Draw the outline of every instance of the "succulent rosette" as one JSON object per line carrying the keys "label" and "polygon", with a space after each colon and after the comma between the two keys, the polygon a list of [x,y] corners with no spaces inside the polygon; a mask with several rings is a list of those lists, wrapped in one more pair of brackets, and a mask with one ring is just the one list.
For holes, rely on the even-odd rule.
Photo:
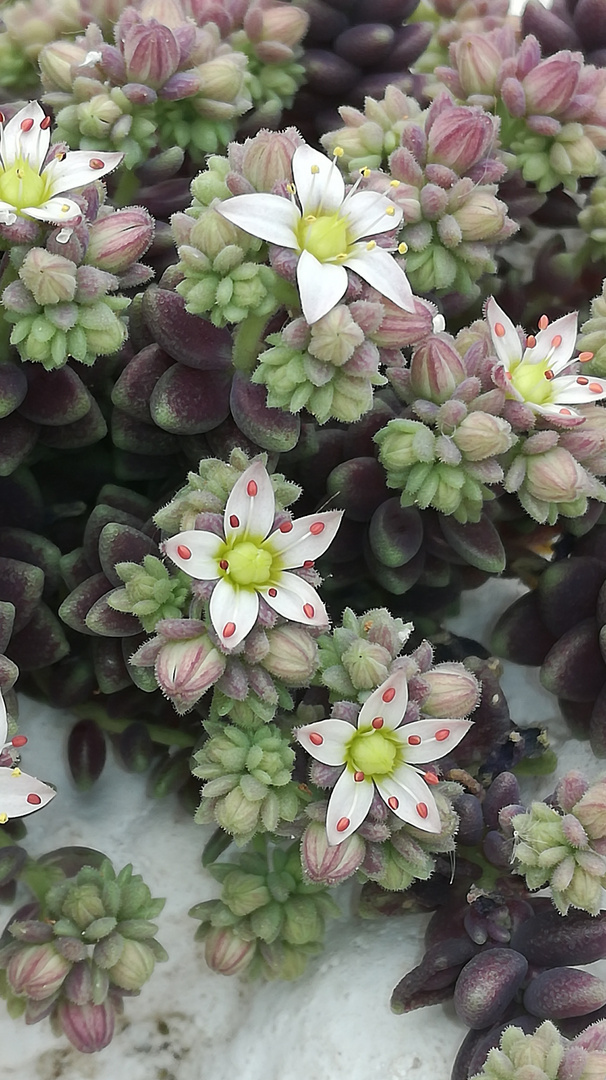
{"label": "succulent rosette", "polygon": [[437,782],[436,774],[418,766],[436,760],[451,752],[470,728],[472,722],[465,720],[424,719],[403,723],[408,701],[408,679],[404,669],[396,669],[369,697],[360,710],[355,729],[348,721],[332,718],[306,725],[295,730],[297,739],[316,760],[331,766],[345,766],[335,786],[328,805],[326,827],[329,843],[335,845],[348,838],[364,821],[372,804],[375,788],[390,810],[406,822],[429,832],[439,832],[441,827],[438,809],[428,784]]}
{"label": "succulent rosette", "polygon": [[313,567],[313,561],[324,552],[336,534],[342,515],[342,511],[331,511],[302,518],[294,522],[285,519],[272,531],[275,520],[275,499],[270,478],[262,462],[256,461],[246,470],[236,482],[226,504],[223,522],[224,535],[201,529],[183,531],[163,542],[162,550],[181,569],[197,580],[215,583],[210,598],[210,619],[222,645],[229,650],[235,648],[253,628],[258,616],[260,598],[280,616],[309,626],[324,626],[329,620],[325,607],[315,589],[301,576],[289,571]]}

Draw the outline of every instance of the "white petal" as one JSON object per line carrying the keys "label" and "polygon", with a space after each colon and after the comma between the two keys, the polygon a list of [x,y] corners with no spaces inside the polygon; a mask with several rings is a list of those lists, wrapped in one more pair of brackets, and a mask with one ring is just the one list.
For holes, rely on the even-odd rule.
{"label": "white petal", "polygon": [[[43,110],[37,101],[32,101],[22,109],[7,123],[3,127],[0,139],[0,153],[5,169],[9,169],[17,159],[21,158],[29,163],[36,172],[40,172],[50,143],[50,125]],[[23,130],[23,123],[29,130]],[[43,121],[46,126],[41,128]]]}
{"label": "white petal", "polygon": [[[543,362],[550,356],[550,368],[556,374],[568,365],[575,349],[577,335],[578,313],[571,313],[557,320],[536,335],[536,345],[531,349],[526,349],[524,356],[524,362],[534,364]],[[553,341],[561,338],[559,345],[554,346]]]}
{"label": "white petal", "polygon": [[[124,155],[116,152],[111,153],[82,151],[67,152],[65,157],[61,161],[57,158],[53,159],[44,170],[43,175],[49,186],[49,195],[54,196],[62,192],[75,190],[91,183],[107,174],[117,167],[123,159]],[[92,166],[90,162],[97,163],[97,167]]]}
{"label": "white petal", "polygon": [[224,514],[224,525],[226,538],[238,537],[243,539],[249,537],[261,543],[268,535],[275,519],[275,498],[269,474],[261,461],[256,461],[244,471],[235,484],[228,498]]}
{"label": "white petal", "polygon": [[304,318],[310,325],[316,322],[330,311],[340,300],[346,291],[348,283],[347,272],[343,265],[319,262],[311,253],[305,250],[301,254],[297,264],[297,280]]}
{"label": "white petal", "polygon": [[301,218],[299,210],[290,200],[277,195],[257,193],[236,196],[214,206],[215,210],[233,224],[245,231],[266,241],[288,248],[298,249],[296,230]]}
{"label": "white petal", "polygon": [[412,290],[404,271],[390,252],[377,246],[369,250],[363,245],[356,245],[353,252],[345,261],[345,265],[355,272],[374,288],[388,299],[406,311],[414,312],[414,302]]}
{"label": "white petal", "polygon": [[257,593],[251,590],[242,588],[235,588],[227,579],[220,579],[212,592],[210,603],[210,616],[213,626],[223,645],[227,649],[232,649],[238,645],[251,630],[257,620],[259,602]]}
{"label": "white petal", "polygon": [[392,231],[399,226],[403,215],[401,208],[397,207],[385,196],[373,191],[360,191],[346,198],[341,213],[348,223],[350,239],[356,241],[363,237],[370,237],[380,233]]}
{"label": "white petal", "polygon": [[291,522],[286,522],[267,539],[272,551],[280,553],[282,566],[286,569],[301,567],[307,562],[312,562],[326,550],[334,538],[341,522],[344,511],[336,510],[303,517]]}
{"label": "white petal", "polygon": [[[596,401],[606,397],[606,380],[591,376],[574,375],[570,376],[561,376],[553,380],[550,385],[552,403],[563,404],[569,403],[578,404]],[[591,387],[601,388],[594,391]]]}
{"label": "white petal", "polygon": [[56,196],[35,207],[24,207],[21,212],[35,219],[50,222],[48,223],[59,224],[67,221],[71,221],[82,216],[82,209],[73,201],[62,196]]}
{"label": "white petal", "polygon": [[343,178],[334,161],[306,144],[296,148],[293,156],[292,167],[297,196],[302,207],[303,215],[323,213],[328,214],[336,212],[343,202],[345,195],[345,186]]}
{"label": "white petal", "polygon": [[310,755],[322,763],[335,766],[345,764],[345,746],[355,733],[355,726],[341,719],[328,719],[306,725],[296,730],[295,734],[297,739]]}
{"label": "white petal", "polygon": [[[509,318],[491,296],[486,305],[486,316],[490,330],[494,349],[498,358],[508,370],[522,359],[523,352],[522,345],[517,331]],[[503,331],[498,333],[496,327]]]}
{"label": "white petal", "polygon": [[456,719],[424,719],[403,725],[397,732],[405,749],[406,762],[413,764],[432,762],[450,753],[453,748],[460,742],[472,725],[471,721]]}
{"label": "white petal", "polygon": [[582,414],[578,412],[571,406],[565,406],[561,404],[549,404],[541,406],[535,404],[531,402],[525,402],[531,410],[540,415],[551,416],[580,417]]}
{"label": "white petal", "polygon": [[16,209],[13,205],[3,201],[0,201],[0,223],[9,226],[15,223],[17,216]]}
{"label": "white petal", "polygon": [[327,611],[316,590],[304,580],[295,574],[284,572],[279,575],[274,585],[264,586],[258,590],[268,605],[285,618],[311,626],[327,626],[329,622]]}
{"label": "white petal", "polygon": [[18,769],[2,768],[0,772],[0,822],[5,814],[9,820],[13,818],[26,816],[46,805],[55,797],[56,791],[36,778],[22,772]]}
{"label": "white petal", "polygon": [[3,696],[0,693],[0,752],[7,741],[8,728],[7,711]]}
{"label": "white petal", "polygon": [[202,530],[188,530],[171,537],[161,545],[163,552],[182,570],[193,578],[200,580],[212,580],[219,577],[219,569],[218,565],[219,553],[224,543],[222,539],[213,533]]}
{"label": "white petal", "polygon": [[368,698],[362,707],[358,718],[357,725],[359,729],[371,727],[374,719],[382,718],[385,726],[393,730],[398,727],[402,720],[408,703],[408,681],[405,672],[401,669],[396,669]]}
{"label": "white petal", "polygon": [[415,770],[403,764],[389,777],[383,777],[375,782],[382,798],[394,813],[404,821],[428,832],[439,833],[441,829],[440,817],[435,801],[428,785]]}
{"label": "white petal", "polygon": [[337,781],[329,800],[326,823],[327,836],[329,844],[334,845],[339,844],[354,832],[366,818],[371,805],[374,793],[373,783],[369,780],[355,781],[353,773],[346,767]]}

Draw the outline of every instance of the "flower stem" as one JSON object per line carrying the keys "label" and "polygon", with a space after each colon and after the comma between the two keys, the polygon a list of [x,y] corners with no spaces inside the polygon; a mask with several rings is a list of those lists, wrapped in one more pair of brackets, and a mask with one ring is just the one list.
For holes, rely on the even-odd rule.
{"label": "flower stem", "polygon": [[[267,325],[272,315],[261,316],[250,315],[237,326],[234,335],[234,344],[232,354],[232,362],[236,370],[249,374],[253,371],[257,363]],[[299,309],[299,303],[298,293],[295,288],[282,278],[275,274],[275,282],[272,286],[272,291],[278,301],[274,313],[282,307],[289,309]]]}

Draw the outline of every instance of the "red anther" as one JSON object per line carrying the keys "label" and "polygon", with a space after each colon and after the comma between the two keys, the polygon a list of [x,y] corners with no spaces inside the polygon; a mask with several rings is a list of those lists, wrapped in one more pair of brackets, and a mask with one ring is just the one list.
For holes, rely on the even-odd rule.
{"label": "red anther", "polygon": [[536,339],[533,335],[529,335],[526,340],[526,347],[530,349],[534,348],[536,345]]}
{"label": "red anther", "polygon": [[313,619],[315,612],[314,608],[311,604],[307,603],[303,605],[303,611],[308,619]]}
{"label": "red anther", "polygon": [[41,129],[46,130],[50,127],[51,123],[51,119],[48,115],[43,118],[40,124]]}
{"label": "red anther", "polygon": [[436,741],[444,741],[449,737],[450,733],[450,729],[444,728],[436,732],[435,737]]}
{"label": "red anther", "polygon": [[322,521],[318,521],[313,523],[310,527],[310,533],[313,535],[318,535],[324,531],[325,525]]}
{"label": "red anther", "polygon": [[548,382],[555,378],[554,372],[549,369],[545,371],[544,376]]}
{"label": "red anther", "polygon": [[291,521],[284,521],[279,527],[279,531],[284,534],[288,533],[293,530],[293,525]]}
{"label": "red anther", "polygon": [[274,599],[277,595],[277,589],[273,587],[268,589],[268,595]]}
{"label": "red anther", "polygon": [[494,325],[495,334],[499,337],[504,337],[506,332],[504,327],[502,323],[498,322]]}
{"label": "red anther", "polygon": [[225,571],[228,570],[229,566],[228,561],[224,559],[221,559],[219,563],[220,568]]}
{"label": "red anther", "polygon": [[590,380],[586,377],[582,376],[578,376],[576,380],[577,384],[584,386],[588,385]]}
{"label": "red anther", "polygon": [[25,118],[20,125],[22,132],[29,132],[34,125],[34,120],[31,118]]}
{"label": "red anther", "polygon": [[186,546],[181,544],[177,546],[177,553],[181,559],[187,560],[191,558],[192,554],[191,550]]}
{"label": "red anther", "polygon": [[584,351],[579,354],[578,358],[577,358],[579,362],[583,363],[588,362],[593,358],[594,354],[588,351]]}
{"label": "red anther", "polygon": [[89,168],[90,166],[93,170],[97,170],[104,169],[105,165],[104,161],[99,158],[92,158],[89,163]]}
{"label": "red anther", "polygon": [[411,734],[407,740],[409,744],[415,746],[420,745],[422,740],[420,736],[416,734]]}
{"label": "red anther", "polygon": [[305,560],[303,564],[304,569],[305,568],[311,568],[315,565],[313,560]]}
{"label": "red anther", "polygon": [[247,494],[252,497],[256,496],[258,492],[258,485],[254,480],[250,480],[247,485]]}
{"label": "red anther", "polygon": [[555,335],[551,342],[552,347],[554,348],[558,348],[562,343],[562,339],[561,335]]}
{"label": "red anther", "polygon": [[349,827],[350,823],[350,819],[346,817],[341,817],[336,825],[336,830],[339,832],[343,832]]}
{"label": "red anther", "polygon": [[394,811],[398,809],[399,805],[399,801],[396,796],[392,796],[388,798],[388,804],[390,808]]}
{"label": "red anther", "polygon": [[324,740],[320,734],[316,732],[312,732],[309,737],[311,742],[316,746],[321,746]]}
{"label": "red anther", "polygon": [[395,696],[396,690],[392,687],[387,688],[382,695],[382,700],[387,703],[391,702]]}
{"label": "red anther", "polygon": [[375,730],[381,729],[384,724],[384,719],[380,715],[372,720],[371,725]]}
{"label": "red anther", "polygon": [[236,515],[232,514],[229,519],[229,523],[232,528],[236,528],[239,527],[240,523],[239,519]]}
{"label": "red anther", "polygon": [[357,782],[362,782],[365,778],[365,774],[361,771],[356,771],[354,774],[354,781]]}
{"label": "red anther", "polygon": [[28,740],[24,735],[15,735],[11,740],[11,744],[16,748],[20,748],[26,744]]}
{"label": "red anther", "polygon": [[223,633],[224,638],[230,638],[234,634],[236,630],[236,626],[234,622],[229,622],[224,626]]}
{"label": "red anther", "polygon": [[602,393],[604,389],[601,383],[594,382],[589,384],[589,390],[595,394]]}
{"label": "red anther", "polygon": [[41,797],[35,793],[31,793],[27,795],[26,801],[31,805],[40,805],[42,801]]}
{"label": "red anther", "polygon": [[549,320],[546,315],[542,315],[538,321],[538,325],[540,330],[545,330],[549,324]]}
{"label": "red anther", "polygon": [[426,804],[422,802],[416,804],[416,810],[418,814],[421,818],[426,819],[428,815],[428,808]]}
{"label": "red anther", "polygon": [[439,782],[439,777],[434,773],[429,771],[423,774],[423,778],[428,784],[433,785],[437,785]]}

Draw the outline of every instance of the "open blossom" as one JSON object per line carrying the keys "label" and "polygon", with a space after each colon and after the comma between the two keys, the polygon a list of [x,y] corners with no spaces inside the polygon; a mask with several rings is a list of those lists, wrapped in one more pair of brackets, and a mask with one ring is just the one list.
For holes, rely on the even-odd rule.
{"label": "open blossom", "polygon": [[315,589],[301,577],[290,571],[296,568],[313,567],[313,561],[325,551],[334,537],[341,521],[342,511],[331,511],[282,522],[274,531],[275,499],[270,478],[262,462],[256,460],[237,480],[227,501],[224,514],[224,537],[205,530],[185,531],[167,540],[161,547],[178,567],[194,578],[204,581],[216,581],[210,600],[210,618],[221,643],[230,650],[239,644],[254,626],[259,612],[259,596],[276,612],[287,619],[310,626],[321,626],[329,623],[326,610]]}
{"label": "open blossom", "polygon": [[468,731],[472,721],[460,719],[424,719],[402,724],[408,701],[408,685],[406,673],[402,669],[396,671],[373,692],[360,710],[356,727],[343,719],[325,719],[299,728],[295,733],[298,740],[318,761],[331,766],[345,766],[333,790],[328,805],[326,827],[329,843],[335,845],[350,836],[362,823],[368,814],[376,788],[384,802],[402,820],[428,832],[441,832],[439,810],[427,784],[438,782],[435,774],[418,768],[419,764],[431,762],[450,753]]}
{"label": "open blossom", "polygon": [[8,725],[5,702],[0,694],[0,824],[4,824],[10,819],[27,815],[47,804],[56,794],[55,790],[37,779],[26,774],[13,764],[15,752],[28,741],[24,736],[16,736],[7,744]]}
{"label": "open blossom", "polygon": [[389,251],[377,245],[371,237],[394,230],[401,223],[402,211],[385,196],[373,191],[359,191],[357,183],[346,195],[344,180],[334,162],[308,145],[302,145],[295,150],[292,160],[292,170],[295,183],[290,200],[274,194],[258,193],[235,196],[217,205],[215,209],[228,220],[243,230],[266,241],[298,252],[297,279],[303,313],[308,323],[313,324],[329,312],[345,294],[348,285],[347,268],[351,269],[396,305],[408,311],[414,311],[411,287],[403,271]]}
{"label": "open blossom", "polygon": [[99,153],[86,151],[60,152],[44,166],[49,149],[51,121],[37,101],[32,101],[1,127],[0,139],[0,223],[11,226],[21,216],[55,224],[73,221],[83,215],[80,206],[62,193],[83,187],[111,171],[122,161],[123,153]]}
{"label": "open blossom", "polygon": [[[606,381],[572,371],[564,375],[565,370],[573,365],[572,357],[577,337],[577,313],[571,313],[550,324],[544,315],[539,321],[540,329],[536,336],[526,338],[526,347],[522,346],[518,332],[511,321],[494,299],[490,297],[485,310],[495,352],[505,373],[507,397],[524,403],[537,413],[548,416],[582,416],[571,406],[595,401],[606,397]],[[581,362],[592,359],[592,353],[581,353],[578,358]]]}

